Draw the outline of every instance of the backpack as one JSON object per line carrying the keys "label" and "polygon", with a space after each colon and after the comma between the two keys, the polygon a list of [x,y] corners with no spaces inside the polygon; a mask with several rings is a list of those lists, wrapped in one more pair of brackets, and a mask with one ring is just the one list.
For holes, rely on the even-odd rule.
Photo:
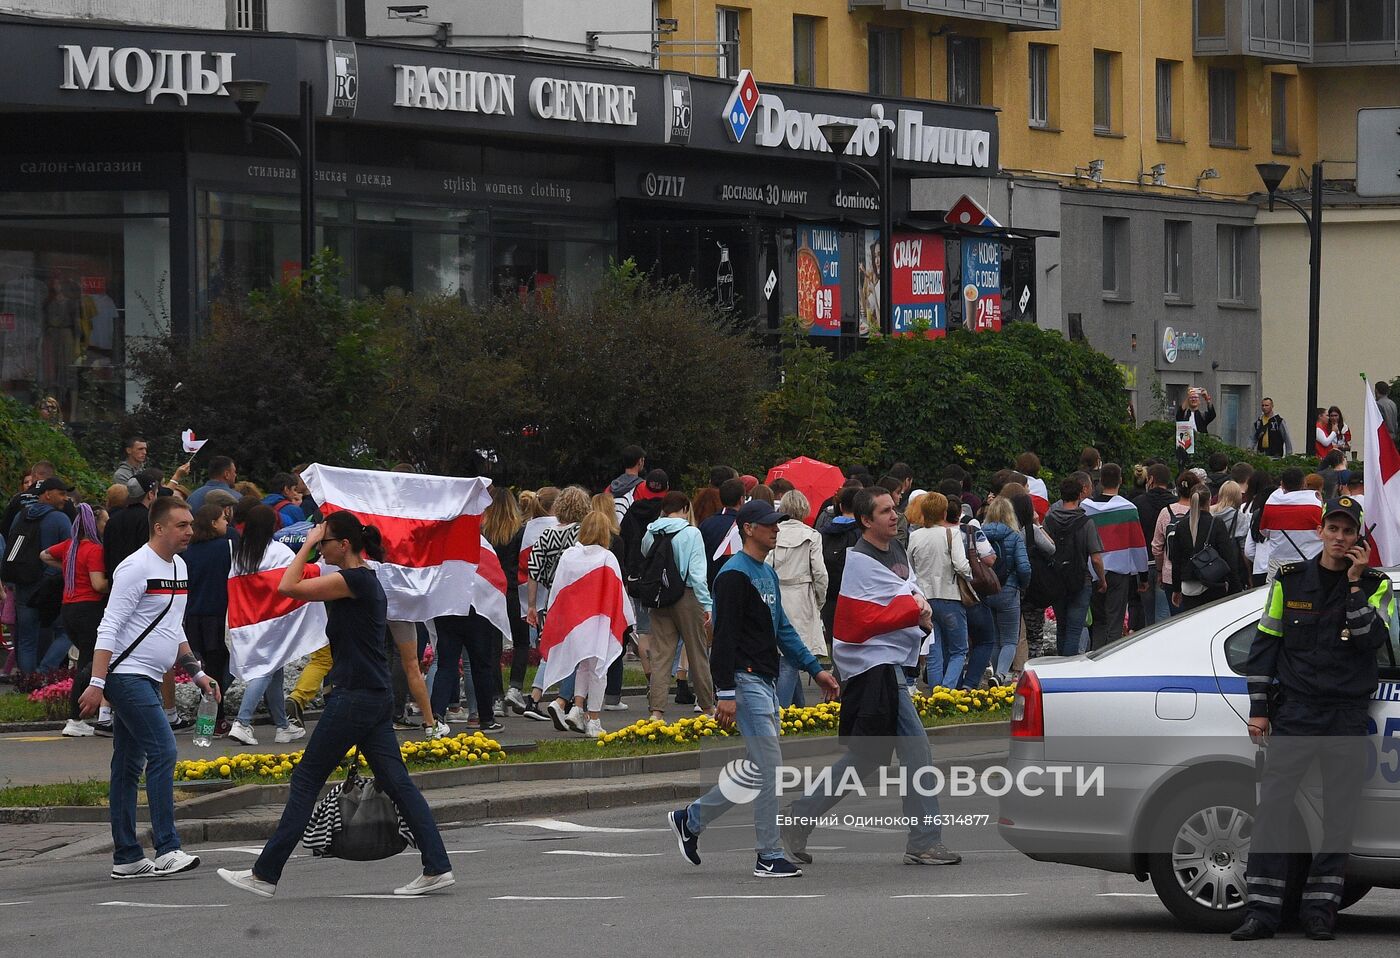
{"label": "backpack", "polygon": [[1088,515],[1080,517],[1061,534],[1061,538],[1055,540],[1056,550],[1053,556],[1043,556],[1038,549],[1028,549],[1032,570],[1031,584],[1027,591],[1027,601],[1032,607],[1049,608],[1083,586],[1087,556],[1074,544],[1082,524],[1089,521]]}
{"label": "backpack", "polygon": [[647,609],[667,608],[675,604],[683,597],[686,587],[675,556],[673,541],[678,532],[666,533],[653,533],[653,544],[651,552],[644,558],[639,573],[626,575],[625,587],[628,594]]}
{"label": "backpack", "polygon": [[42,518],[31,518],[26,515],[17,522],[11,532],[3,563],[0,567],[0,580],[10,583],[26,585],[39,582],[46,570],[39,556],[42,551],[40,533]]}
{"label": "backpack", "polygon": [[996,556],[996,561],[993,568],[999,582],[1004,588],[1012,571],[1009,558],[1003,552],[1005,537],[998,539],[994,539],[988,536],[988,540],[991,545]]}

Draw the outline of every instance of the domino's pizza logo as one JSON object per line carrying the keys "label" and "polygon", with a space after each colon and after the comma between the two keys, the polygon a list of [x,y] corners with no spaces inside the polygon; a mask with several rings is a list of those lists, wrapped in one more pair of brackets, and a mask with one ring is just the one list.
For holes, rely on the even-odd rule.
{"label": "domino's pizza logo", "polygon": [[735,88],[728,99],[724,112],[724,122],[733,142],[742,143],[756,111],[759,98],[759,90],[749,69],[740,70]]}

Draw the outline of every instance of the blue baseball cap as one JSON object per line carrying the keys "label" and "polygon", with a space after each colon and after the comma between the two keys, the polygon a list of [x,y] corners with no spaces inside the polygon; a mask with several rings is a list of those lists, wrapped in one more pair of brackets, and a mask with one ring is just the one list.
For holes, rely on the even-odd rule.
{"label": "blue baseball cap", "polygon": [[775,525],[790,518],[789,516],[776,510],[772,504],[764,500],[751,500],[743,505],[738,511],[736,521],[740,524]]}

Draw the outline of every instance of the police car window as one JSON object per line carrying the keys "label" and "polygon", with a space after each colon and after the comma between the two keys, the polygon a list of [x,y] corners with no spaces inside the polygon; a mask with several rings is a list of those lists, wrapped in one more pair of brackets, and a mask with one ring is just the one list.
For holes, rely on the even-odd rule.
{"label": "police car window", "polygon": [[[1224,650],[1227,663],[1233,671],[1240,675],[1246,675],[1245,664],[1251,644],[1257,632],[1258,622],[1252,621],[1233,632],[1226,640]],[[1400,677],[1400,634],[1395,627],[1391,627],[1389,641],[1377,651],[1377,658],[1380,671],[1383,677],[1390,678]]]}

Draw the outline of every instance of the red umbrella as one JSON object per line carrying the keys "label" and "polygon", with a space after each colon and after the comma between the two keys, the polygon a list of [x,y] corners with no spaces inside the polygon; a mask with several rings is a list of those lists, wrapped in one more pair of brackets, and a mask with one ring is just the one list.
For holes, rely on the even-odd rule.
{"label": "red umbrella", "polygon": [[803,456],[792,459],[770,469],[764,482],[771,486],[776,479],[783,478],[792,483],[794,487],[806,495],[810,503],[810,513],[804,519],[809,525],[815,521],[821,504],[842,487],[845,480],[844,473],[839,467]]}

